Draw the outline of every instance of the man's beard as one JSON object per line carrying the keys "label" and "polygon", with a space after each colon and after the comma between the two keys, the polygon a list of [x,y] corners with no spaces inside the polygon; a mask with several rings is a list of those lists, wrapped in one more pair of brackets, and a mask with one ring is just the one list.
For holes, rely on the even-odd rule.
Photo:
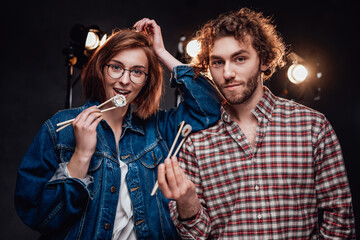
{"label": "man's beard", "polygon": [[219,87],[220,90],[222,94],[230,105],[234,105],[241,104],[249,100],[253,95],[258,85],[258,79],[261,72],[259,69],[255,74],[250,77],[246,83],[246,87],[244,90],[242,95],[235,96],[230,98],[230,96],[226,96],[221,87]]}

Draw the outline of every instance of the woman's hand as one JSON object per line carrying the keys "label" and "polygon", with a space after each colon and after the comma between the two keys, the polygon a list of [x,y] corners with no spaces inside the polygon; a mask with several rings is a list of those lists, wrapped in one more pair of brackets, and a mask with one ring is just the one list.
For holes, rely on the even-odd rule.
{"label": "woman's hand", "polygon": [[97,134],[96,130],[97,126],[103,118],[101,113],[99,109],[95,106],[85,109],[85,110],[78,115],[72,123],[73,128],[75,137],[76,144],[74,153],[67,166],[69,172],[72,177],[78,178],[82,178],[86,177],[87,172],[90,162],[91,158],[95,151],[97,142]]}
{"label": "woman's hand", "polygon": [[187,219],[192,217],[196,215],[199,211],[201,207],[200,201],[197,195],[196,190],[195,184],[187,178],[183,171],[179,165],[176,157],[174,156],[170,159],[166,159],[164,164],[160,164],[158,168],[158,180],[159,186],[162,192],[166,198],[176,200],[178,213],[181,219]]}
{"label": "woman's hand", "polygon": [[135,23],[133,27],[135,27],[139,32],[143,32],[148,35],[153,45],[154,50],[157,55],[161,54],[162,51],[166,51],[163,41],[161,30],[160,26],[154,20],[146,18],[143,18]]}
{"label": "woman's hand", "polygon": [[135,23],[133,27],[137,29],[137,31],[142,32],[144,32],[150,39],[153,45],[153,48],[159,60],[165,65],[168,70],[172,72],[174,67],[180,65],[182,65],[182,63],[172,56],[165,48],[162,35],[160,26],[154,20],[146,18],[143,18]]}

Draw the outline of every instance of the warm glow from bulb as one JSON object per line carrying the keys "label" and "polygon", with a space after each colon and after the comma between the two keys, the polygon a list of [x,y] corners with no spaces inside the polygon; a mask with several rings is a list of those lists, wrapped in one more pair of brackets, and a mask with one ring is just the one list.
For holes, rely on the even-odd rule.
{"label": "warm glow from bulb", "polygon": [[100,45],[98,46],[101,46],[106,42],[107,38],[107,34],[104,34],[100,42]]}
{"label": "warm glow from bulb", "polygon": [[98,36],[95,32],[91,31],[89,31],[87,35],[86,41],[85,44],[85,48],[89,50],[91,50],[96,49],[99,45],[100,41]]}
{"label": "warm glow from bulb", "polygon": [[308,75],[308,71],[304,65],[298,64],[294,64],[290,66],[287,73],[288,78],[290,81],[291,82],[295,84],[299,84],[303,82],[306,78]]}
{"label": "warm glow from bulb", "polygon": [[189,42],[186,47],[186,51],[189,56],[193,58],[197,56],[199,53],[201,49],[201,45],[198,41],[194,39],[194,40],[189,41]]}

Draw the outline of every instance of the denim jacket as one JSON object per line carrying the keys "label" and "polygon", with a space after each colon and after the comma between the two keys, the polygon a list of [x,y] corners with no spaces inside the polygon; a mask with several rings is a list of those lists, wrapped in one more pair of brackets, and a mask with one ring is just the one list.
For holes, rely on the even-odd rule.
{"label": "denim jacket", "polygon": [[129,166],[126,181],[133,207],[133,214],[135,231],[138,239],[174,239],[178,238],[176,230],[170,218],[168,207],[169,200],[159,191],[152,197],[150,193],[157,179],[157,166],[166,158],[172,143],[176,135],[178,125],[184,120],[192,126],[193,131],[201,130],[215,123],[219,119],[220,99],[214,88],[201,76],[194,78],[194,73],[191,67],[185,66],[177,66],[174,70],[171,82],[172,87],[178,87],[182,93],[184,101],[176,108],[165,111],[160,110],[148,119],[142,120],[135,116],[130,107],[124,119],[122,133],[117,152],[114,134],[105,119],[97,126],[97,145],[88,170],[88,182],[73,178],[69,178],[59,172],[62,165],[70,160],[75,148],[75,141],[72,127],[68,127],[56,133],[56,123],[75,117],[86,108],[99,103],[90,101],[83,106],[78,108],[61,111],[45,122],[26,153],[19,167],[15,193],[15,204],[17,212],[25,224],[42,233],[42,239],[111,239],[119,194],[121,172],[118,158]]}

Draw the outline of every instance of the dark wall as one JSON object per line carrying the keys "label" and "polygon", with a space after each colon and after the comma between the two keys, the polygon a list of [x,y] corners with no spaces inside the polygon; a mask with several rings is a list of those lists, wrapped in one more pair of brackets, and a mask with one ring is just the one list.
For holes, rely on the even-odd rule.
{"label": "dark wall", "polygon": [[[357,98],[357,79],[355,75],[357,59],[355,55],[355,16],[354,6],[340,0],[318,1],[288,1],[289,3],[278,1],[226,1],[186,0],[173,3],[169,1],[142,1],[138,0],[128,1],[35,1],[19,3],[11,1],[1,3],[1,22],[2,38],[0,84],[0,108],[2,112],[0,120],[0,145],[1,159],[0,188],[2,192],[0,203],[1,220],[0,231],[3,239],[36,239],[39,235],[23,224],[16,214],[13,203],[13,194],[16,177],[16,171],[25,152],[43,122],[58,110],[65,107],[67,69],[62,49],[68,46],[70,39],[69,32],[73,25],[80,23],[87,26],[95,24],[108,33],[115,27],[131,27],[135,22],[143,17],[154,18],[162,28],[165,45],[172,54],[176,54],[176,45],[181,35],[193,33],[199,26],[220,13],[246,6],[261,11],[273,17],[287,44],[302,57],[309,59],[316,58],[321,64],[323,75],[321,81],[322,93],[321,100],[316,102],[310,101],[306,104],[324,113],[332,124],[341,142],[353,196],[354,210],[359,224],[360,192],[358,172],[360,170],[357,149],[360,145],[358,138],[360,131],[360,102]],[[165,108],[173,107],[174,100],[174,91],[168,89],[161,107]],[[80,106],[84,102],[80,83],[74,89],[74,106]],[[280,71],[271,79],[272,84],[283,77],[284,71]],[[167,79],[170,74],[166,72]]]}

